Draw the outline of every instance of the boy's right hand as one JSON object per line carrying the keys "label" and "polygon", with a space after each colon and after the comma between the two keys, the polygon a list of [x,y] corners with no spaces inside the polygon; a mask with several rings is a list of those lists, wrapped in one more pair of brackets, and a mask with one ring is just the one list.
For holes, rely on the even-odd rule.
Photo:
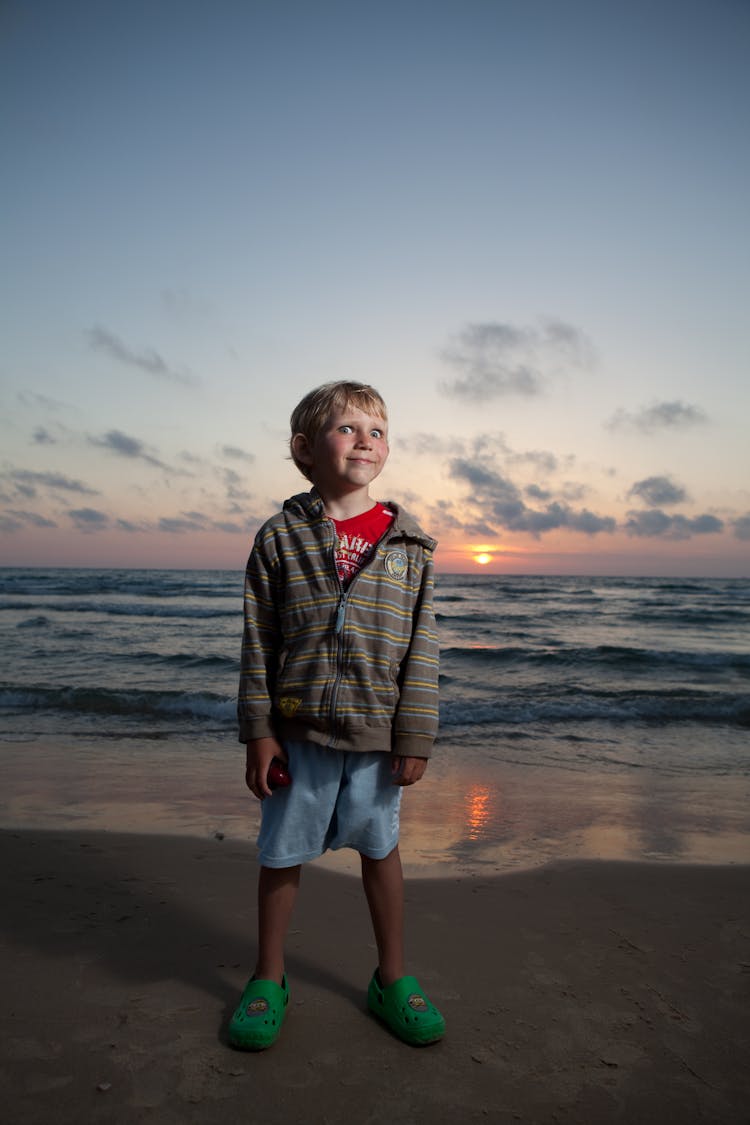
{"label": "boy's right hand", "polygon": [[286,763],[287,754],[276,739],[271,737],[264,737],[246,743],[246,772],[245,777],[247,786],[260,801],[271,795],[272,791],[267,784],[267,775],[272,760],[275,756]]}

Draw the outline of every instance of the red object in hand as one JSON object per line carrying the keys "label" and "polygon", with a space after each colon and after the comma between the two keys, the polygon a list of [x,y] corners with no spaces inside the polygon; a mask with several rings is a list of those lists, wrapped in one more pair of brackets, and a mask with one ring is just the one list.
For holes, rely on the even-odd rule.
{"label": "red object in hand", "polygon": [[267,784],[271,790],[287,787],[291,784],[292,779],[286,767],[286,764],[278,758],[274,757],[270,764],[267,776]]}

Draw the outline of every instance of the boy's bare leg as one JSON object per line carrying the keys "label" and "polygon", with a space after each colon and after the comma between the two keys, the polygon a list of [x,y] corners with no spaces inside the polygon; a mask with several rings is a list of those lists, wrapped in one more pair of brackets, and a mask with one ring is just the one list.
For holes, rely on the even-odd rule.
{"label": "boy's bare leg", "polygon": [[378,951],[381,982],[384,988],[405,975],[403,926],[404,918],[404,897],[403,876],[398,845],[383,859],[373,859],[361,854],[363,884],[370,912]]}
{"label": "boy's bare leg", "polygon": [[258,885],[258,956],[255,973],[257,979],[272,980],[281,985],[284,972],[284,945],[299,887],[301,867],[297,866],[276,869],[261,866]]}

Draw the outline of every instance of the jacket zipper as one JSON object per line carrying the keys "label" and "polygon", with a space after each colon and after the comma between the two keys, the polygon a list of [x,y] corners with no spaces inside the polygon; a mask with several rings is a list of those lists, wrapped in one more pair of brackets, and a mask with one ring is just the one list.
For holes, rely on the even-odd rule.
{"label": "jacket zipper", "polygon": [[339,598],[334,627],[334,634],[337,639],[336,668],[329,709],[330,723],[334,741],[338,735],[338,725],[336,715],[336,705],[343,674],[343,632],[349,595],[360,575],[373,561],[379,547],[389,539],[393,524],[387,529],[383,536],[376,545],[372,555],[365,565],[353,577],[348,587],[344,589],[339,578],[335,560],[336,542],[335,526],[329,521],[333,537],[331,552],[334,574],[339,587]]}
{"label": "jacket zipper", "polygon": [[335,579],[339,589],[339,599],[334,626],[334,635],[336,639],[336,666],[329,707],[329,721],[334,743],[338,739],[338,725],[336,717],[336,705],[343,673],[343,647],[342,636],[345,618],[348,593],[343,587],[336,568],[336,533],[334,524],[328,519],[332,537],[331,546],[331,560]]}

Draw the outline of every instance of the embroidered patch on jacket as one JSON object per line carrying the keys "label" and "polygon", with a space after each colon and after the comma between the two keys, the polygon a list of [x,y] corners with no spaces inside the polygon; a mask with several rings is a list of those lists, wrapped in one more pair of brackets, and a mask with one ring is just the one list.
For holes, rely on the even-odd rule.
{"label": "embroidered patch on jacket", "polygon": [[279,701],[279,709],[285,718],[292,718],[303,701],[299,698],[291,697],[281,697]]}
{"label": "embroidered patch on jacket", "polygon": [[389,552],[385,557],[384,562],[385,571],[390,578],[396,581],[402,581],[406,575],[408,566],[408,558],[406,552],[399,550]]}

